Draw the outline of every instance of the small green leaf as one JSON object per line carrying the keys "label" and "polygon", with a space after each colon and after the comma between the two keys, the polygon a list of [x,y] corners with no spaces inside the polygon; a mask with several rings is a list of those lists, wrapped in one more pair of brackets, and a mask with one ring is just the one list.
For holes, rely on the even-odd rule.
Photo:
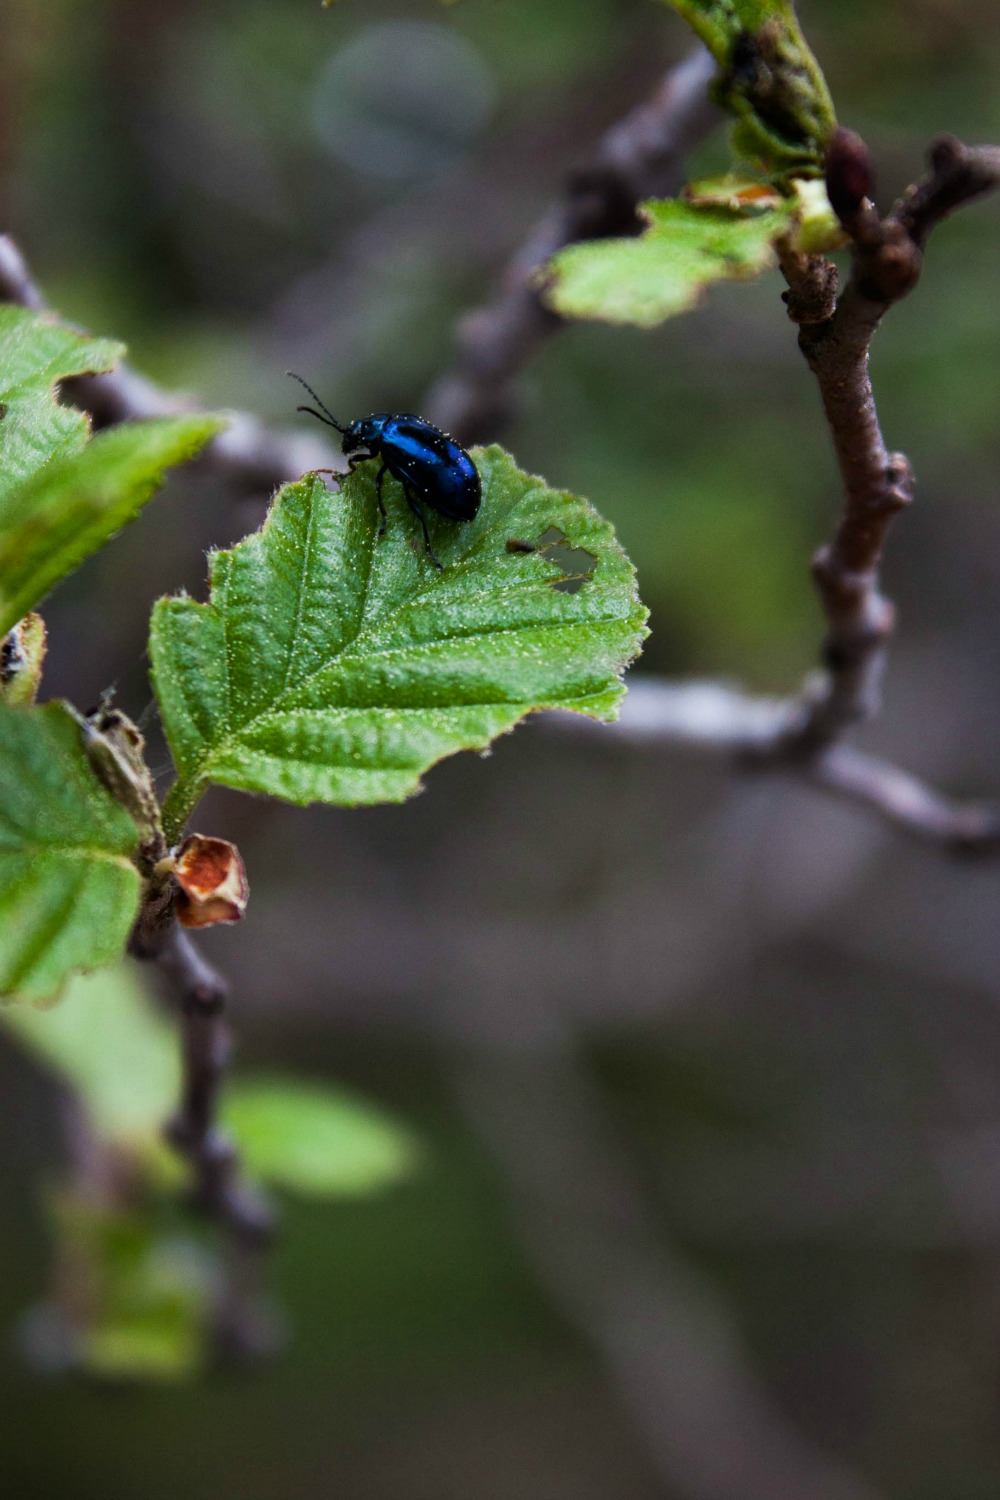
{"label": "small green leaf", "polygon": [[774,181],[822,175],[825,149],[837,121],[825,79],[801,32],[792,0],[666,0],[693,28],[720,65],[713,93],[718,103],[739,121],[734,143],[739,154],[759,164]]}
{"label": "small green leaf", "polygon": [[[395,480],[384,485],[391,520],[385,538],[376,542],[375,461],[359,466],[334,494],[313,474],[281,490],[261,531],[211,559],[211,599],[206,605],[184,598],[161,599],[154,611],[150,641],[154,685],[179,775],[163,809],[166,834],[174,840],[202,789],[211,781],[300,803],[319,801],[349,805],[401,800],[419,788],[421,774],[446,754],[483,747],[534,709],[560,707],[610,720],[624,691],[620,675],[639,647],[646,612],[636,596],[633,570],[606,522],[585,502],[520,471],[500,448],[477,451],[484,498],[476,521],[462,524],[431,516],[433,548],[447,566],[440,572],[429,562]],[[514,538],[535,542],[554,527],[594,561],[589,576],[566,589],[566,575],[543,551],[514,553],[505,544]]]}
{"label": "small green leaf", "polygon": [[[122,424],[101,433],[77,455],[53,461],[0,504],[0,630],[6,630],[35,605],[56,583],[100,547],[137,514],[161,484],[166,469],[192,458],[222,425],[220,419],[201,415]],[[4,423],[0,422],[0,464],[5,463]]]}
{"label": "small green leaf", "polygon": [[62,704],[15,708],[0,703],[0,993],[38,1001],[53,997],[73,971],[93,969],[113,962],[123,950],[137,909],[140,880],[131,860],[138,839],[135,825],[97,779],[82,748],[77,722]]}
{"label": "small green leaf", "polygon": [[53,1008],[7,1007],[0,1010],[0,1021],[32,1055],[80,1094],[94,1129],[102,1138],[122,1148],[138,1151],[157,1142],[165,1122],[180,1098],[181,1070],[177,1030],[152,1004],[132,965],[119,965],[91,975],[79,975],[70,980],[59,1005]]}
{"label": "small green leaf", "polygon": [[694,306],[710,283],[752,277],[775,263],[774,243],[793,223],[794,203],[757,211],[673,200],[642,205],[650,227],[639,237],[601,240],[572,245],[555,256],[546,269],[549,284],[548,299],[555,309],[566,317],[591,318],[650,327]]}
{"label": "small green leaf", "polygon": [[276,1079],[237,1081],[224,1100],[223,1119],[235,1137],[248,1171],[270,1184],[312,1197],[360,1196],[388,1187],[411,1173],[419,1157],[412,1135],[377,1108],[343,1090]]}

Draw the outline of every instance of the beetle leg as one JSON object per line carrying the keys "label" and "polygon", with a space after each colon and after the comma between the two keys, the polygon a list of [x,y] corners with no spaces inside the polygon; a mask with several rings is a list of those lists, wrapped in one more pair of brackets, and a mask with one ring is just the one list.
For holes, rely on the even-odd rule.
{"label": "beetle leg", "polygon": [[427,554],[432,562],[438,569],[443,571],[443,565],[436,556],[431,546],[425,517],[419,501],[413,495],[408,484],[404,481],[402,485],[408,505],[419,521],[422,529]]}
{"label": "beetle leg", "polygon": [[381,541],[385,534],[387,526],[387,514],[382,493],[382,487],[387,465],[383,463],[376,476],[376,495],[380,518],[380,523],[377,535],[377,541]]}

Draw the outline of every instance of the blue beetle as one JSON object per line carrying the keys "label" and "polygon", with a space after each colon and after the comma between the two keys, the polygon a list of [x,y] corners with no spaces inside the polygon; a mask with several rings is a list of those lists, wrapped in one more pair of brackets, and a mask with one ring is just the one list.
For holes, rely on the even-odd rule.
{"label": "blue beetle", "polygon": [[356,420],[345,428],[337,421],[309,384],[293,372],[287,372],[309,392],[320,410],[304,405],[296,409],[309,414],[343,434],[342,449],[351,468],[370,457],[382,459],[376,478],[376,496],[381,519],[377,538],[384,536],[388,520],[381,489],[386,471],[399,481],[409,506],[421,524],[427,554],[436,567],[443,568],[431,547],[423,506],[428,506],[451,520],[470,521],[477,515],[481,501],[481,479],[469,454],[450,437],[417,415],[378,413]]}

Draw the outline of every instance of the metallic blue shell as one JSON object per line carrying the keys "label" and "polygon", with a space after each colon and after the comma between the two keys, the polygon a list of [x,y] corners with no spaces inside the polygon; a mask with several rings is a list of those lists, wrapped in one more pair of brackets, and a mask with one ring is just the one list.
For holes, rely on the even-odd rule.
{"label": "metallic blue shell", "polygon": [[345,454],[359,456],[362,450],[381,458],[390,474],[410,490],[415,499],[450,519],[467,522],[475,518],[481,503],[480,477],[468,453],[452,439],[417,415],[382,413],[359,419],[347,429],[342,443]]}

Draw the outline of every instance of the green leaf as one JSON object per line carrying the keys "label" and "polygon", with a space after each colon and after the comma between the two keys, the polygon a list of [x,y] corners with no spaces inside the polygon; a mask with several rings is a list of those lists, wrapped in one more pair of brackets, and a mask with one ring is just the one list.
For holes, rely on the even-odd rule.
{"label": "green leaf", "polygon": [[0,305],[0,633],[4,633],[37,604],[52,587],[133,518],[161,484],[165,470],[194,456],[224,423],[218,417],[195,415],[121,424],[88,441],[90,427],[85,415],[54,400],[54,383],[69,376],[111,368],[123,350],[109,341],[88,339],[59,324],[49,315]]}
{"label": "green leaf", "polygon": [[21,487],[48,463],[77,454],[86,446],[90,431],[89,419],[78,409],[60,404],[55,397],[56,382],[77,375],[111,370],[124,355],[124,347],[115,341],[87,337],[60,323],[53,315],[6,304],[0,306],[0,413],[0,518],[13,513],[14,499]]}
{"label": "green leaf", "polygon": [[673,201],[653,201],[642,206],[650,227],[639,237],[601,240],[572,245],[555,256],[546,269],[549,280],[548,301],[566,317],[591,318],[650,327],[694,306],[710,283],[752,277],[775,263],[774,243],[793,223],[794,203],[757,212],[719,205]]}
{"label": "green leaf", "polygon": [[77,722],[61,703],[40,707],[0,707],[0,994],[42,1001],[54,995],[73,971],[93,969],[113,962],[122,951],[136,913],[140,880],[131,860],[137,841],[136,826],[96,777],[82,747]]}
{"label": "green leaf", "polygon": [[[401,800],[419,788],[421,774],[446,754],[484,747],[534,709],[562,707],[613,719],[624,690],[620,678],[645,633],[632,569],[607,523],[585,502],[520,471],[499,448],[476,453],[484,489],[478,519],[466,525],[431,516],[432,544],[446,566],[441,573],[428,560],[396,482],[385,483],[390,522],[386,536],[376,543],[375,461],[360,465],[334,494],[313,474],[281,490],[261,531],[211,559],[211,599],[204,605],[183,597],[160,600],[154,611],[150,643],[155,688],[179,776],[163,808],[167,837],[175,839],[200,792],[211,782],[278,796],[299,805],[317,801],[351,805]],[[577,578],[568,592],[565,573],[544,551],[507,551],[507,541],[534,543],[553,528],[590,557],[592,577]]]}
{"label": "green leaf", "polygon": [[[122,424],[99,434],[79,455],[51,463],[0,507],[0,630],[6,630],[33,607],[61,579],[135,517],[161,484],[166,469],[192,458],[221,426],[220,420],[209,416],[188,416]],[[0,462],[4,456],[0,423]]]}
{"label": "green leaf", "polygon": [[720,65],[713,93],[718,103],[739,121],[734,143],[739,154],[759,164],[774,181],[822,175],[825,148],[837,121],[825,79],[800,30],[793,0],[666,0],[693,28]]}
{"label": "green leaf", "polygon": [[343,1090],[276,1079],[237,1081],[224,1100],[223,1119],[237,1141],[247,1169],[267,1183],[313,1197],[361,1196],[390,1186],[411,1173],[419,1158],[413,1136],[375,1107]]}
{"label": "green leaf", "polygon": [[69,983],[59,1005],[53,1008],[7,1007],[0,1011],[0,1021],[30,1053],[80,1094],[95,1131],[105,1140],[127,1149],[141,1149],[158,1141],[163,1125],[180,1098],[181,1070],[177,1029],[153,1006],[132,965],[122,965],[95,974],[75,976]]}

